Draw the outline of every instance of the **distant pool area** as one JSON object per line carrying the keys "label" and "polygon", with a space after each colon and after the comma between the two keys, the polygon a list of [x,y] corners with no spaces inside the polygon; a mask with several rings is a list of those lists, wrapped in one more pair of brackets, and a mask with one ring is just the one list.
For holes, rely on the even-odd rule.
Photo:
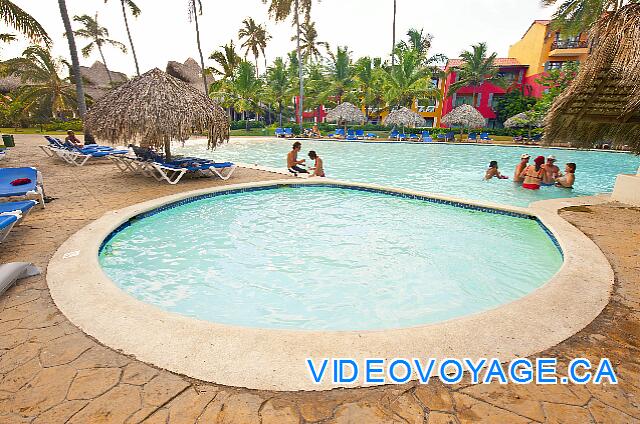
{"label": "distant pool area", "polygon": [[[304,140],[300,158],[306,158],[307,151],[314,150],[325,160],[325,169],[328,177],[348,181],[370,183],[422,191],[472,200],[485,201],[514,206],[526,206],[535,201],[559,198],[586,196],[612,191],[618,174],[636,173],[640,160],[638,156],[626,153],[541,148],[528,146],[507,146],[430,143],[369,143]],[[207,150],[205,143],[193,142],[186,143],[184,147],[176,144],[175,153],[216,159],[220,161],[232,161],[284,169],[286,155],[290,150],[293,141],[289,139],[272,139],[266,140],[234,139],[213,151]],[[576,183],[573,190],[545,187],[536,192],[524,189],[511,181],[514,169],[523,153],[527,153],[534,157],[538,155],[555,155],[562,171],[566,162],[577,163]],[[497,160],[502,173],[509,176],[509,180],[482,181],[484,173],[490,160]]]}

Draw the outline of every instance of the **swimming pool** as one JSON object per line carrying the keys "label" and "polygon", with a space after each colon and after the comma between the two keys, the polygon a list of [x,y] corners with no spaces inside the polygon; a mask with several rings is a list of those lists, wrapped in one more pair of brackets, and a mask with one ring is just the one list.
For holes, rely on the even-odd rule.
{"label": "swimming pool", "polygon": [[522,297],[542,285],[553,276],[562,264],[562,254],[538,221],[529,217],[486,212],[381,193],[333,187],[288,187],[224,194],[179,204],[134,220],[114,234],[101,249],[100,262],[107,275],[122,289],[138,299],[166,310],[216,323],[263,328],[315,330],[374,330],[407,327],[438,322],[486,310]]}
{"label": "swimming pool", "polygon": [[[636,173],[640,160],[636,155],[619,153],[536,148],[481,145],[462,145],[434,143],[356,143],[325,141],[303,141],[302,158],[310,150],[315,150],[324,158],[327,176],[348,181],[363,182],[418,190],[474,200],[487,201],[516,206],[525,206],[534,201],[555,198],[583,196],[612,191],[617,175],[623,173]],[[511,177],[522,153],[527,153],[534,157],[538,155],[555,155],[562,171],[566,162],[577,163],[576,184],[573,190],[545,187],[536,192],[523,189],[509,180],[483,181],[484,173],[490,160],[498,160],[501,172]],[[206,150],[206,144],[191,141],[183,147],[176,146],[175,153],[247,163],[279,168],[285,168],[285,158],[292,145],[292,140],[273,139],[266,141],[246,140],[235,140],[212,151]]]}

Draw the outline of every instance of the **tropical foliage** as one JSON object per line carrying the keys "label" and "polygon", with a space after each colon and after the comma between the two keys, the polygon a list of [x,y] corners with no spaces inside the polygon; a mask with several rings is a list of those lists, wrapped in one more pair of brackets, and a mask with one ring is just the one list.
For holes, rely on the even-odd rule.
{"label": "tropical foliage", "polygon": [[464,87],[472,87],[473,91],[472,98],[472,105],[476,105],[476,97],[478,88],[486,82],[494,84],[499,86],[506,87],[506,83],[498,74],[499,69],[495,64],[497,53],[488,54],[486,43],[473,44],[471,52],[466,50],[461,53],[462,62],[460,66],[451,69],[450,72],[455,72],[457,76],[456,82],[450,85],[447,95],[450,96],[459,90]]}
{"label": "tropical foliage", "polygon": [[243,21],[243,27],[239,30],[238,35],[239,38],[242,42],[241,47],[245,49],[245,60],[250,52],[255,57],[255,67],[257,73],[258,71],[258,58],[261,54],[264,58],[265,64],[265,70],[267,66],[265,51],[267,44],[271,37],[268,33],[263,25],[258,25],[252,18],[248,18]]}
{"label": "tropical foliage", "polygon": [[640,0],[543,0],[543,5],[554,5],[559,3],[556,11],[553,16],[553,24],[555,28],[560,30],[567,35],[576,35],[582,32],[589,30],[602,14],[608,12],[618,10],[626,4],[636,3],[640,3]]}
{"label": "tropical foliage", "polygon": [[498,122],[504,122],[509,118],[522,112],[525,112],[529,110],[536,104],[537,100],[535,97],[525,95],[522,90],[514,89],[499,97],[494,108]]}
{"label": "tropical foliage", "polygon": [[[0,19],[7,25],[25,36],[31,41],[35,43],[42,43],[49,47],[51,43],[51,40],[49,36],[42,26],[29,14],[9,0],[0,0]],[[6,39],[9,34],[4,34]]]}
{"label": "tropical foliage", "polygon": [[59,59],[54,59],[48,49],[34,45],[27,48],[19,58],[11,59],[2,63],[0,68],[3,76],[10,75],[18,76],[23,83],[16,93],[9,111],[10,114],[20,113],[31,116],[38,115],[44,115],[55,118],[73,114],[77,105],[76,94],[73,86],[67,78],[60,76],[61,72],[69,65]]}
{"label": "tropical foliage", "polygon": [[81,29],[74,31],[74,35],[90,40],[89,44],[81,49],[82,54],[85,58],[90,56],[96,47],[101,57],[102,61],[107,69],[107,72],[110,83],[113,83],[113,79],[105,58],[103,47],[109,45],[117,48],[124,53],[127,51],[126,46],[119,42],[109,38],[109,32],[107,28],[99,25],[98,18],[98,14],[93,17],[87,15],[75,16],[73,20],[83,25]]}

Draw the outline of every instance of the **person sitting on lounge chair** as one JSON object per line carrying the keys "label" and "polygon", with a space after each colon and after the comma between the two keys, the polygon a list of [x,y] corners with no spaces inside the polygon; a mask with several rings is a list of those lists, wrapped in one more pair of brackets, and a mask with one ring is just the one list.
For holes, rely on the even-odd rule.
{"label": "person sitting on lounge chair", "polygon": [[295,142],[292,147],[292,150],[288,153],[287,158],[287,169],[295,175],[299,173],[308,173],[308,171],[300,166],[305,163],[305,159],[298,160],[297,156],[301,149],[302,145],[300,142]]}
{"label": "person sitting on lounge chair", "polygon": [[321,177],[325,177],[325,175],[323,165],[323,160],[319,157],[315,151],[310,151],[308,154],[309,158],[315,161],[314,166],[310,168],[313,172],[311,175],[313,178],[314,176]]}
{"label": "person sitting on lounge chair", "polygon": [[67,137],[65,138],[65,142],[69,142],[79,148],[83,148],[84,144],[81,140],[77,138],[73,130],[68,130],[67,133]]}

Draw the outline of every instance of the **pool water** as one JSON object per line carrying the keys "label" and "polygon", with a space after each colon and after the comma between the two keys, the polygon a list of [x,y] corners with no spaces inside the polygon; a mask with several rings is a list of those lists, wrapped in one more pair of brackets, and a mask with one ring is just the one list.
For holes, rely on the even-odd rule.
{"label": "pool water", "polygon": [[486,310],[524,296],[549,280],[562,264],[562,255],[536,220],[484,212],[384,194],[328,187],[284,188],[216,196],[174,207],[134,221],[111,238],[101,251],[100,260],[103,269],[118,286],[138,299],[179,314],[219,323],[249,327],[314,330],[372,330],[405,327],[437,322]]}
{"label": "pool water", "polygon": [[[637,156],[622,153],[498,146],[480,145],[462,145],[423,143],[356,143],[328,141],[304,141],[300,158],[306,158],[308,150],[315,150],[324,159],[326,176],[339,179],[413,189],[463,198],[517,206],[526,206],[533,201],[557,198],[591,195],[612,191],[617,175],[623,173],[636,173],[640,160]],[[206,144],[190,142],[175,149],[177,153],[279,168],[286,168],[285,158],[291,147],[292,140],[275,139],[270,141],[248,140],[235,140],[212,151],[206,150]],[[555,155],[563,172],[565,162],[577,163],[576,183],[573,190],[545,186],[539,191],[526,190],[511,181],[516,166],[522,153],[527,153],[534,157],[538,155]],[[511,179],[484,181],[483,176],[491,160],[497,160],[501,171]]]}

